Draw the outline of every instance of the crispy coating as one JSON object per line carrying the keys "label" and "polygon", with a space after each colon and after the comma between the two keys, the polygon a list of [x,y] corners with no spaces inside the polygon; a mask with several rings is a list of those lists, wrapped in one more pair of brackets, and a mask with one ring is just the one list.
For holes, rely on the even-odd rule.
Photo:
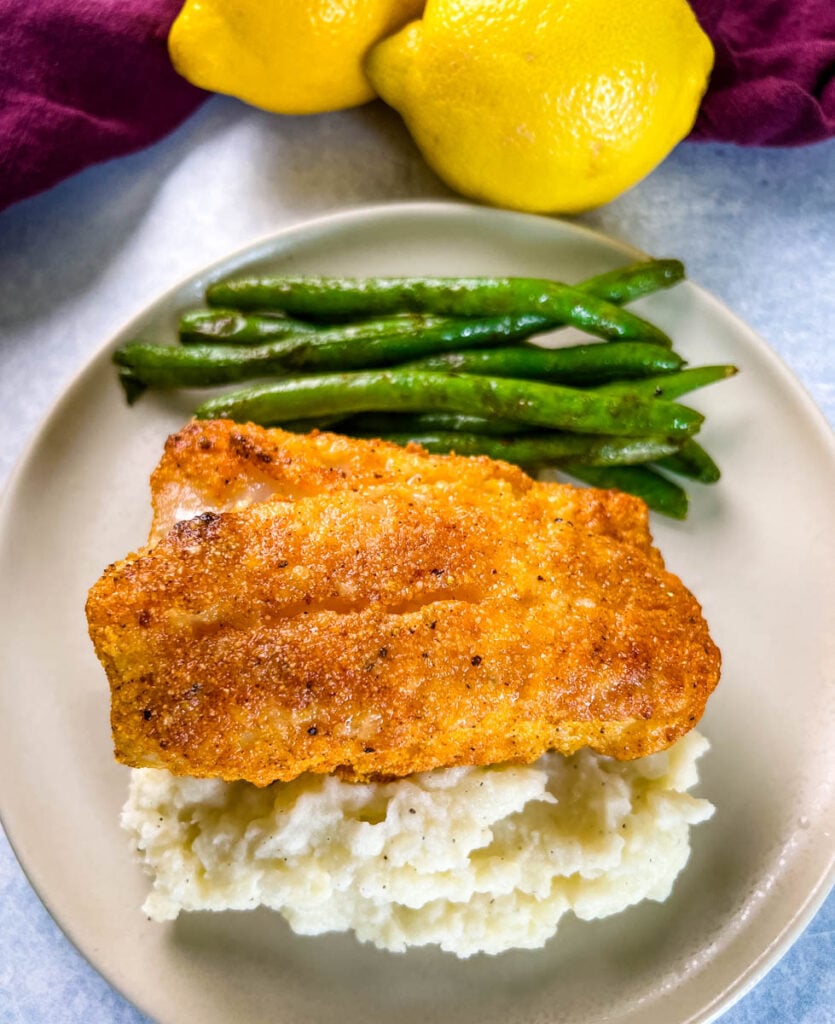
{"label": "crispy coating", "polygon": [[[294,500],[325,492],[394,482],[443,486],[453,484],[482,489],[486,499],[494,488],[506,483],[518,496],[539,485],[518,467],[483,456],[462,458],[429,454],[415,444],[407,449],[382,441],[361,441],[330,433],[297,434],[224,420],[194,421],[167,439],[163,456],[151,479],[153,518],[148,544],[157,543],[175,523],[207,511],[220,512],[233,511],[273,497]],[[548,485],[554,513],[587,528],[652,550],[645,503],[621,492]]]}
{"label": "crispy coating", "polygon": [[[719,659],[696,601],[651,547],[643,503],[625,496],[536,482],[512,467],[489,460],[438,456],[324,434],[307,438],[221,422],[192,425],[171,440],[153,480],[159,534],[178,481],[211,508],[173,525],[157,543],[111,567],[91,590],[87,611],[91,636],[111,682],[113,731],[117,759],[133,766],[164,767],[177,774],[249,780],[259,785],[309,772],[339,772],[345,778],[396,777],[441,766],[533,760],[552,747],[568,754],[584,745],[625,760],[663,749],[695,725],[719,676]],[[237,435],[256,445],[244,458]],[[247,488],[266,499],[247,504]]]}

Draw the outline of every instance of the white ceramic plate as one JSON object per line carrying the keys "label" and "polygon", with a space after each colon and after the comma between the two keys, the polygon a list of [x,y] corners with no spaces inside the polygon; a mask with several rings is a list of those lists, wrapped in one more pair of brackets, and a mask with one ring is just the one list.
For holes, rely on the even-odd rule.
{"label": "white ceramic plate", "polygon": [[832,500],[835,493],[835,453],[828,428],[800,387],[762,341],[711,297],[690,283],[644,300],[635,307],[672,333],[680,352],[694,363],[735,362],[743,373],[692,400],[709,415],[703,438],[726,472],[718,487],[692,487],[692,514],[684,524],[655,519],[654,532],[670,566],[698,594],[724,656],[724,676],[700,728],[712,741],[699,790],[718,806],[714,820],[695,829],[692,859],[666,905],[645,904],[600,923],[565,922],[545,950],[461,961],[427,948],[396,957],[358,944],[348,935],[301,939],[270,912],[188,915],[169,927],[148,922],[139,911],[147,885],[117,824],[128,773],[111,759],[106,682],[85,633],[85,592],[107,564],[143,542],[149,521],[148,478],[167,434],[184,422],[192,405],[182,397],[147,396],[131,411],[124,404],[108,357],[113,346],[131,337],[169,337],[179,311],[198,302],[207,280],[245,267],[319,273],[493,273],[581,279],[640,256],[623,245],[559,221],[447,204],[412,204],[357,210],[296,227],[230,258],[165,295],[92,360],[52,411],[10,484],[0,518],[0,784],[4,823],[28,876],[67,935],[112,984],[160,1023],[281,1022],[500,1024],[619,1022],[674,1024],[710,1021],[748,989],[791,943],[824,897],[832,876],[833,761],[833,560]]}

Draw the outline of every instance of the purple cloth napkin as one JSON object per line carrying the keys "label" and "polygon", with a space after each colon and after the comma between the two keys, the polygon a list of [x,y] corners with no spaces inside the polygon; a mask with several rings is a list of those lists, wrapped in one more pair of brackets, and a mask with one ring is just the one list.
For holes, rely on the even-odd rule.
{"label": "purple cloth napkin", "polygon": [[0,208],[43,190],[88,165],[143,148],[167,134],[195,110],[208,94],[191,86],[174,71],[167,54],[166,36],[183,0],[0,0],[0,33],[2,56],[0,63]]}
{"label": "purple cloth napkin", "polygon": [[[3,42],[0,69],[0,208],[44,189],[88,165],[144,147],[164,136],[196,109],[206,95],[181,79],[170,66],[166,45],[167,32],[183,0],[0,0],[0,37]],[[835,135],[835,0],[692,0],[692,6],[716,48],[716,66],[692,138],[752,145],[800,145]]]}
{"label": "purple cloth napkin", "polygon": [[808,144],[835,135],[835,0],[691,0],[691,5],[715,47],[715,63],[708,92],[703,101],[691,139],[731,142],[744,145],[785,146]]}

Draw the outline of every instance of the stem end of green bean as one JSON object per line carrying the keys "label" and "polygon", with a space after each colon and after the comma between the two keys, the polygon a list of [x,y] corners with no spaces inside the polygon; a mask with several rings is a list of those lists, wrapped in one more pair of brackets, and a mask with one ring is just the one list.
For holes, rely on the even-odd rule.
{"label": "stem end of green bean", "polygon": [[128,405],[133,406],[145,392],[149,387],[134,375],[131,370],[125,367],[120,367],[118,373],[118,378],[126,399]]}

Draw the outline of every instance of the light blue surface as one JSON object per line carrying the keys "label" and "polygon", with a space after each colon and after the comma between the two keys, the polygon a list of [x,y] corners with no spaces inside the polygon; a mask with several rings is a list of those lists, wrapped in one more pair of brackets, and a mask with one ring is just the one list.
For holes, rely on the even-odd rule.
{"label": "light blue surface", "polygon": [[[170,284],[255,237],[345,205],[394,199],[446,197],[449,193],[423,165],[395,116],[379,106],[317,118],[274,118],[218,98],[165,142],[146,152],[86,172],[46,194],[0,214],[0,432],[0,479],[4,479],[38,422],[67,381],[102,341]],[[633,192],[579,220],[652,253],[685,259],[690,277],[716,294],[767,340],[800,378],[831,424],[835,424],[835,142],[797,151],[749,151],[717,146],[683,146]],[[122,999],[65,940],[30,888],[5,839],[0,838],[0,1023],[7,1024],[135,1024],[146,1019]],[[722,1024],[825,1024],[835,1021],[835,896],[831,896],[802,937],[770,974],[722,1019]]]}

